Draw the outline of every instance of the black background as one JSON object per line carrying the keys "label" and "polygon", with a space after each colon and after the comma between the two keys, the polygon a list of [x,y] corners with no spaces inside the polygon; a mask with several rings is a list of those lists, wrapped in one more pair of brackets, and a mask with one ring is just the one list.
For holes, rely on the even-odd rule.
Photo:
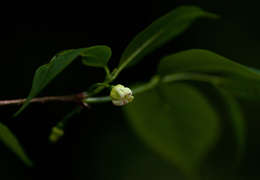
{"label": "black background", "polygon": [[[171,1],[142,1],[100,2],[91,3],[87,1],[81,4],[71,3],[63,3],[56,7],[52,4],[34,5],[30,8],[21,8],[17,11],[13,9],[2,15],[0,39],[0,65],[1,99],[9,99],[26,97],[30,89],[33,75],[37,67],[48,62],[55,53],[65,49],[85,47],[102,44],[112,47],[113,55],[109,65],[113,69],[117,64],[122,52],[132,38],[154,20],[173,9],[178,5],[187,4],[198,5],[204,9],[219,14],[222,18],[218,20],[199,20],[184,34],[145,58],[138,66],[123,72],[117,82],[128,85],[136,81],[143,81],[148,80],[154,72],[159,59],[164,55],[186,49],[195,48],[209,49],[242,64],[254,67],[260,68],[259,53],[260,49],[259,22],[259,3],[255,1],[237,1],[229,0]],[[0,107],[1,116],[0,120],[8,125],[18,137],[35,164],[35,168],[26,168],[4,145],[0,144],[0,179],[46,179],[50,178],[89,179],[154,179],[170,179],[174,173],[168,162],[162,160],[139,140],[131,129],[119,108],[106,105],[93,105],[90,110],[84,110],[79,116],[75,116],[70,122],[63,139],[58,144],[53,145],[48,142],[48,136],[53,125],[63,117],[63,115],[74,106],[57,103],[31,105],[22,115],[14,119],[10,117],[17,107]],[[82,66],[80,61],[76,61],[50,84],[41,95],[62,95],[80,92],[85,90],[93,83],[102,81],[104,74],[103,70]],[[248,146],[246,155],[239,170],[233,173],[242,178],[258,177],[259,145],[258,135],[259,123],[259,102],[243,102],[248,128]],[[220,157],[219,169],[225,166],[225,153],[217,155]],[[223,152],[232,153],[228,146],[223,148]],[[226,177],[230,176],[228,170],[222,175]]]}

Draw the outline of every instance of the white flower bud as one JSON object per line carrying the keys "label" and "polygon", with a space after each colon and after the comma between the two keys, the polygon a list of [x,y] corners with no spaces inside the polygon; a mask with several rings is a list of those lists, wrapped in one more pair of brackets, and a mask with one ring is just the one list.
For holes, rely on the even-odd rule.
{"label": "white flower bud", "polygon": [[110,97],[112,98],[112,103],[117,106],[122,106],[131,102],[132,100],[133,102],[134,96],[133,97],[132,93],[131,89],[123,86],[124,85],[119,84],[115,86],[114,85],[110,93]]}

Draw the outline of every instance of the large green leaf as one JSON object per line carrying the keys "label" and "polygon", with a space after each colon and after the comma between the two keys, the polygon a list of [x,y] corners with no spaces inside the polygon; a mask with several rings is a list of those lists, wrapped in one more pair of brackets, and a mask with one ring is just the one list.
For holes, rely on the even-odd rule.
{"label": "large green leaf", "polygon": [[252,69],[230,60],[224,57],[212,52],[207,50],[197,49],[190,50],[186,50],[166,57],[161,60],[158,70],[161,75],[166,75],[184,71],[189,72],[196,72],[209,73],[230,76],[240,76],[260,80],[260,74],[252,70]]}
{"label": "large green leaf", "polygon": [[209,150],[214,146],[218,138],[219,132],[219,120],[215,112],[203,95],[198,92],[195,88],[184,84],[175,83],[173,84],[165,84],[157,88],[144,93],[138,94],[135,96],[135,100],[124,109],[130,122],[140,136],[152,147],[163,156],[167,158],[184,171],[191,172],[196,170]]}
{"label": "large green leaf", "polygon": [[99,67],[103,67],[107,66],[107,64],[112,54],[112,52],[110,48],[106,46],[96,46],[88,48],[81,54],[82,56],[82,60],[83,64],[87,65],[88,66]]}
{"label": "large green leaf", "polygon": [[214,14],[209,13],[204,11],[198,7],[192,6],[182,6],[175,9],[164,16],[158,19],[136,36],[130,43],[123,53],[120,61],[119,68],[122,69],[130,63],[133,64],[137,63],[140,59],[155,49],[159,47],[170,40],[174,38],[186,30],[193,22],[195,20],[202,17],[213,18],[218,17]]}
{"label": "large green leaf", "polygon": [[[78,57],[81,56],[83,57],[85,62],[89,61],[89,65],[95,66],[106,63],[107,62],[111,55],[110,50],[110,48],[105,46],[92,46],[94,47],[76,49],[63,51],[64,52],[59,53],[55,56],[52,59],[49,63],[41,66],[37,69],[34,76],[31,90],[27,98],[27,100],[14,116],[16,116],[22,112],[29,104],[31,99],[38,95],[51,81],[69,65]],[[94,61],[96,61],[96,65],[95,63]],[[97,62],[100,61],[100,63]]]}
{"label": "large green leaf", "polygon": [[168,56],[162,59],[158,68],[158,73],[162,76],[166,76],[172,74],[187,72],[191,73],[210,74],[215,76],[219,76],[219,80],[215,82],[215,85],[226,89],[233,92],[234,94],[242,96],[260,97],[260,73],[251,69],[247,67],[232,61],[226,58],[206,50],[195,49],[193,50],[188,50]]}
{"label": "large green leaf", "polygon": [[30,166],[34,165],[33,164],[24,151],[22,147],[17,139],[7,127],[1,123],[0,124],[0,141],[1,141],[12,151],[27,165]]}

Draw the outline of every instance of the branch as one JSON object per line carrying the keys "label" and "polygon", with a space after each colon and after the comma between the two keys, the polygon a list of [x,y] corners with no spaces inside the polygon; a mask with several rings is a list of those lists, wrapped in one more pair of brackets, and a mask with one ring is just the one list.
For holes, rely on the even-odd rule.
{"label": "branch", "polygon": [[[212,75],[201,74],[195,73],[178,73],[176,74],[168,75],[162,78],[158,76],[154,76],[149,82],[144,83],[141,85],[132,89],[133,93],[133,95],[139,94],[152,89],[160,83],[169,83],[174,82],[191,80],[194,81],[204,82],[216,85],[217,84],[222,80],[222,79],[223,78]],[[49,96],[45,97],[33,98],[30,103],[43,103],[55,101],[66,102],[70,102],[77,103],[84,107],[88,107],[88,104],[99,103],[104,103],[112,101],[110,96],[98,97],[88,97],[86,93],[82,92],[77,94],[64,96]],[[17,99],[13,100],[0,100],[0,106],[11,105],[19,105],[23,104],[26,100],[27,99]],[[102,90],[105,86],[101,86],[96,89],[96,90],[95,94]]]}
{"label": "branch", "polygon": [[[71,95],[63,96],[48,96],[44,97],[34,98],[29,102],[32,103],[44,103],[56,101],[65,102],[80,103],[81,105],[83,98],[84,100],[87,96],[86,93],[82,92],[80,93]],[[22,99],[6,100],[0,100],[0,106],[13,105],[22,105],[26,100],[26,98]]]}

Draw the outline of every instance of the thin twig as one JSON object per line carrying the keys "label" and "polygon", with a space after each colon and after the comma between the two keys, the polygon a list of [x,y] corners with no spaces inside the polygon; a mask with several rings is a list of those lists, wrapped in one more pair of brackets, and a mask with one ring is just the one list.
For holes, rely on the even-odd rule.
{"label": "thin twig", "polygon": [[[62,96],[48,96],[44,97],[34,98],[29,102],[34,103],[43,103],[57,101],[63,102],[67,102],[82,103],[82,100],[86,98],[87,97],[86,93],[82,92],[77,94],[72,95]],[[22,99],[6,100],[0,100],[0,106],[13,105],[22,105],[26,100],[26,98]]]}
{"label": "thin twig", "polygon": [[[150,82],[145,83],[140,86],[133,89],[132,90],[134,95],[147,91],[151,89],[152,89],[160,83],[158,82],[165,83],[169,83],[179,81],[185,81],[189,80],[196,81],[205,82],[216,85],[223,80],[221,79],[223,78],[212,75],[210,75],[195,73],[176,73],[178,74],[174,74],[168,75],[160,79],[157,75],[149,81]],[[72,102],[80,104],[81,107],[88,107],[88,104],[97,103],[104,103],[112,101],[110,96],[98,97],[89,97],[86,93],[82,92],[77,94],[65,96],[50,96],[46,97],[34,98],[31,101],[31,103],[42,103],[54,101],[68,102]],[[12,104],[16,105],[20,105],[24,103],[27,99],[17,99],[15,100],[0,100],[0,106],[10,105]],[[104,86],[99,86],[96,90],[95,94],[99,92],[103,89],[104,89]]]}

